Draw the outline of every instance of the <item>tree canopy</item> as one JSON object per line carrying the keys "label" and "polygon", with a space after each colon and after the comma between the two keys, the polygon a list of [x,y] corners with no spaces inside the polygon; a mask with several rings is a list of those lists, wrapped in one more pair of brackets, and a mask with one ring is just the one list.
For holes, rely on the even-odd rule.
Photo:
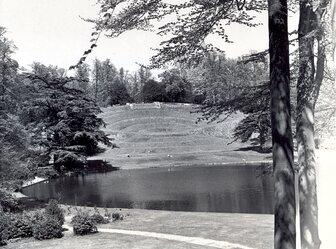
{"label": "tree canopy", "polygon": [[[259,0],[243,0],[239,1],[233,0],[228,1],[218,0],[214,1],[206,0],[199,1],[191,0],[183,1],[183,3],[177,3],[161,0],[130,1],[126,0],[99,0],[100,10],[98,18],[94,19],[87,19],[86,21],[94,23],[95,27],[95,31],[91,33],[91,44],[89,49],[85,51],[76,65],[70,67],[70,69],[74,68],[84,62],[87,57],[97,45],[99,38],[103,32],[108,37],[117,37],[127,31],[135,29],[142,30],[153,30],[155,24],[159,26],[157,34],[168,38],[160,44],[162,45],[157,50],[158,54],[151,58],[151,67],[158,67],[172,61],[194,64],[203,58],[206,53],[210,51],[221,51],[209,43],[205,42],[206,37],[213,34],[218,35],[223,38],[223,42],[231,42],[225,31],[225,25],[232,23],[236,23],[249,26],[256,26],[260,24],[254,21],[256,13],[267,9],[267,2]],[[158,24],[157,20],[162,21]]]}
{"label": "tree canopy", "polygon": [[32,136],[32,144],[41,150],[42,154],[53,157],[57,166],[63,165],[68,168],[71,167],[71,163],[75,164],[79,161],[84,161],[83,156],[91,155],[99,151],[98,144],[99,142],[108,146],[112,144],[107,136],[100,128],[104,123],[102,119],[96,116],[100,111],[97,105],[80,90],[69,87],[70,83],[78,79],[53,75],[49,73],[42,74],[37,73],[25,75],[27,79],[26,86],[28,93],[24,101],[20,117],[23,124],[27,126]]}

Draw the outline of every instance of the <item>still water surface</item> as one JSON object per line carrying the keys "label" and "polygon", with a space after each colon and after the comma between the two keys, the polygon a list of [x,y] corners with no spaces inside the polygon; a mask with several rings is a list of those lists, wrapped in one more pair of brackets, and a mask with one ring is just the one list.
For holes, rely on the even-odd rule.
{"label": "still water surface", "polygon": [[94,173],[71,177],[67,176],[30,186],[23,190],[24,194],[44,200],[60,197],[62,203],[78,205],[124,208],[157,209],[162,210],[185,211],[223,212],[232,213],[258,213],[269,214],[273,212],[273,178],[269,175],[257,177],[261,172],[255,166],[201,166],[199,167],[182,167],[121,170],[105,173]]}

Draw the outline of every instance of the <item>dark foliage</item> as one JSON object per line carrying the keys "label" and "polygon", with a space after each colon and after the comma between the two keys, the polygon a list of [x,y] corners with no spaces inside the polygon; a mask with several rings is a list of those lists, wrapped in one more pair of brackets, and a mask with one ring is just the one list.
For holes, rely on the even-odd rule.
{"label": "dark foliage", "polygon": [[4,245],[6,240],[18,238],[32,237],[35,230],[37,234],[37,229],[45,231],[40,232],[42,233],[47,232],[49,228],[46,230],[42,228],[37,228],[43,223],[46,218],[41,212],[25,213],[5,213],[0,209],[0,245]]}
{"label": "dark foliage", "polygon": [[0,189],[0,208],[2,211],[9,212],[16,211],[19,209],[17,200],[11,195],[12,194],[6,191],[7,190]]}
{"label": "dark foliage", "polygon": [[271,137],[270,114],[269,115],[270,101],[269,82],[265,82],[250,88],[240,88],[237,94],[229,99],[225,99],[217,102],[218,103],[208,103],[200,107],[199,111],[202,112],[203,119],[209,119],[212,121],[219,119],[221,114],[226,113],[226,117],[232,113],[239,111],[247,115],[246,117],[238,123],[234,130],[233,137],[236,140],[240,139],[242,142],[246,142],[250,140],[255,133],[256,135],[254,140],[252,141],[259,146],[262,151],[266,142]]}
{"label": "dark foliage", "polygon": [[166,101],[166,97],[165,88],[164,84],[162,84],[156,81],[151,79],[151,80],[146,81],[142,89],[142,91],[144,102],[151,102],[158,101],[162,102]]}
{"label": "dark foliage", "polygon": [[8,229],[8,239],[19,238],[32,237],[33,235],[33,226],[32,217],[26,214],[12,214],[11,217],[10,225]]}
{"label": "dark foliage", "polygon": [[71,222],[73,225],[73,231],[75,235],[85,235],[98,232],[97,227],[95,226],[93,221],[89,214],[85,213],[78,213],[77,215],[73,217]]}
{"label": "dark foliage", "polygon": [[0,207],[0,246],[6,245],[7,244],[6,241],[8,238],[8,230],[10,226],[10,218],[8,214],[4,213],[1,206]]}
{"label": "dark foliage", "polygon": [[191,102],[192,97],[191,84],[185,78],[181,76],[180,72],[176,68],[171,70],[166,71],[158,76],[161,78],[161,82],[165,87],[165,92],[166,98],[168,102]]}
{"label": "dark foliage", "polygon": [[117,212],[116,213],[112,213],[113,222],[114,221],[119,220],[123,220],[124,217],[121,213]]}
{"label": "dark foliage", "polygon": [[33,236],[35,239],[42,240],[54,238],[59,238],[63,237],[62,229],[62,225],[55,219],[46,216],[43,220],[38,223],[34,224],[33,229]]}
{"label": "dark foliage", "polygon": [[96,213],[90,216],[90,217],[93,222],[93,223],[98,224],[105,224],[109,223],[109,220],[105,218],[101,215],[98,213]]}
{"label": "dark foliage", "polygon": [[68,86],[74,79],[72,78],[55,76],[48,72],[41,75],[33,74],[26,75],[26,88],[28,92],[27,97],[24,102],[20,117],[22,122],[27,126],[32,136],[32,141],[34,146],[40,149],[42,155],[46,155],[53,159],[58,169],[70,167],[74,162],[84,163],[84,156],[91,155],[99,150],[98,145],[99,142],[109,146],[111,145],[109,138],[99,128],[104,125],[103,119],[96,117],[100,110],[90,98],[86,97],[82,91]]}
{"label": "dark foliage", "polygon": [[53,199],[51,199],[45,209],[45,215],[56,220],[57,221],[62,225],[64,224],[65,218],[64,220],[64,215],[63,211],[59,206],[57,201]]}
{"label": "dark foliage", "polygon": [[269,109],[270,107],[270,100],[269,85],[267,82],[265,85],[255,88],[253,92],[247,93],[242,93],[242,98],[237,97],[247,106],[240,108],[240,111],[247,115],[243,120],[241,120],[235,128],[232,136],[236,139],[240,139],[242,142],[246,142],[251,139],[254,134],[256,135],[252,141],[252,145],[259,145],[261,152],[266,149],[265,146],[266,142],[271,138],[271,126]]}
{"label": "dark foliage", "polygon": [[31,176],[30,167],[32,163],[30,156],[28,135],[25,131],[24,127],[18,122],[17,114],[20,109],[20,105],[22,100],[23,91],[21,79],[18,73],[19,64],[12,58],[16,48],[13,42],[6,37],[6,29],[0,26],[0,139],[1,143],[0,150],[0,185],[8,184],[9,185],[18,185],[20,180],[26,179]]}
{"label": "dark foliage", "polygon": [[111,105],[122,104],[126,104],[127,102],[131,102],[132,99],[131,98],[128,92],[124,83],[122,83],[120,79],[116,79],[111,85],[111,87],[109,95],[109,104]]}

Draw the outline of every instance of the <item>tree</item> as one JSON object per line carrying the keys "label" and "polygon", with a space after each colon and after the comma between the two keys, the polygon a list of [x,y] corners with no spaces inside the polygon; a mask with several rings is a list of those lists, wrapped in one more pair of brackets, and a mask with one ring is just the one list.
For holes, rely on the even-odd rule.
{"label": "tree", "polygon": [[101,111],[90,98],[86,97],[82,91],[68,86],[74,81],[79,79],[50,75],[27,74],[26,90],[29,94],[26,98],[20,116],[22,121],[28,128],[32,136],[32,145],[40,149],[42,156],[47,156],[54,159],[56,168],[60,169],[62,165],[69,169],[81,163],[85,160],[85,156],[93,154],[99,150],[98,145],[99,142],[109,146],[111,144],[106,134],[99,129],[104,123],[102,119],[95,116]]}
{"label": "tree", "polygon": [[115,80],[120,82],[119,86],[118,84],[115,86],[119,87],[123,82],[121,80],[120,75],[118,72],[117,68],[113,65],[109,59],[106,59],[106,60],[102,62],[101,71],[100,69],[101,76],[101,80],[100,87],[98,95],[99,100],[98,103],[103,106],[107,106],[107,105],[111,104],[111,94],[113,90]]}
{"label": "tree", "polygon": [[151,102],[158,101],[162,102],[166,101],[166,98],[165,85],[152,79],[146,81],[143,87],[143,91],[142,89],[143,94],[144,102]]}
{"label": "tree", "polygon": [[244,119],[240,121],[234,129],[233,137],[236,139],[240,139],[244,142],[246,142],[251,138],[253,134],[257,133],[257,137],[254,140],[254,144],[259,145],[259,151],[262,152],[267,151],[266,144],[267,140],[271,137],[271,122],[269,110],[270,108],[270,99],[269,82],[260,85],[251,90],[247,93],[242,93],[240,98],[232,101],[232,103],[236,103],[236,105],[241,105],[239,109],[245,114],[247,115]]}
{"label": "tree", "polygon": [[140,66],[140,67],[138,71],[138,78],[137,87],[139,92],[138,93],[136,97],[137,102],[142,102],[144,101],[143,90],[145,84],[151,77],[151,73],[149,69],[144,67],[145,66]]}
{"label": "tree", "polygon": [[191,96],[192,92],[191,85],[186,79],[182,77],[178,69],[171,69],[166,71],[159,75],[159,78],[161,78],[161,84],[165,85],[165,89],[167,100],[167,101],[172,102],[191,102]]}
{"label": "tree", "polygon": [[267,151],[266,142],[271,137],[271,129],[269,107],[270,109],[270,92],[267,60],[264,57],[262,61],[247,62],[240,60],[226,59],[225,56],[219,53],[212,53],[194,69],[185,69],[190,81],[196,82],[195,87],[201,90],[204,94],[204,98],[198,110],[202,115],[202,119],[212,122],[221,122],[233,113],[238,111],[246,114],[245,118],[238,123],[233,132],[234,141],[239,139],[243,142],[251,141],[253,145],[258,145],[260,152]]}
{"label": "tree", "polygon": [[93,63],[93,94],[95,102],[98,103],[98,93],[100,88],[101,80],[101,62],[97,59],[95,59]]}
{"label": "tree", "polygon": [[1,184],[8,181],[22,180],[32,175],[29,168],[30,164],[29,156],[30,156],[28,135],[25,131],[24,127],[19,123],[16,113],[20,109],[20,105],[22,92],[20,81],[18,74],[18,64],[12,57],[16,47],[13,42],[6,38],[6,29],[0,26],[0,144],[0,180]]}
{"label": "tree", "polygon": [[290,89],[289,53],[288,30],[288,12],[286,0],[268,0],[269,28],[269,41],[270,63],[270,84],[272,137],[273,163],[273,171],[275,183],[274,196],[275,203],[274,246],[275,249],[282,249],[296,248],[295,217],[295,206],[294,173],[294,166],[293,143],[291,127]]}
{"label": "tree", "polygon": [[17,96],[15,91],[19,89],[18,87],[17,71],[19,66],[17,62],[11,57],[14,53],[16,48],[13,42],[6,37],[6,29],[0,26],[0,105],[1,109],[7,110],[12,112],[15,111],[16,107],[17,98],[20,96]]}
{"label": "tree", "polygon": [[[313,7],[314,2],[310,0],[304,0],[300,2],[300,15],[298,32],[299,50],[299,74],[297,84],[297,113],[296,124],[297,128],[298,160],[299,193],[300,197],[300,218],[301,238],[302,248],[307,249],[317,249],[321,246],[318,231],[318,215],[316,185],[316,176],[315,143],[314,125],[315,107],[324,75],[324,66],[326,57],[325,52],[325,39],[323,23],[323,18],[329,0],[322,0],[318,1],[317,9]],[[315,56],[315,43],[317,43],[317,56]]]}
{"label": "tree", "polygon": [[131,101],[131,98],[128,92],[124,83],[123,82],[121,77],[119,76],[117,76],[113,81],[110,88],[108,100],[109,100],[109,105],[124,104]]}
{"label": "tree", "polygon": [[[206,120],[212,122],[221,122],[227,119],[231,114],[239,111],[240,112],[246,115],[237,125],[234,129],[233,134],[234,141],[239,139],[243,142],[248,142],[251,138],[254,145],[259,145],[259,151],[262,152],[267,151],[266,142],[271,137],[271,122],[269,110],[270,108],[270,90],[269,81],[262,82],[257,82],[253,85],[231,87],[229,96],[219,99],[214,103],[211,101],[206,101],[198,108],[198,112],[202,114],[201,120]],[[258,136],[252,139],[252,137],[255,133]]]}
{"label": "tree", "polygon": [[334,70],[329,70],[332,68],[326,67],[324,80],[323,83],[323,88],[321,88],[318,99],[316,103],[315,112],[315,120],[316,146],[317,150],[321,145],[322,142],[324,147],[325,146],[329,148],[336,149],[335,145],[333,142],[336,132],[336,102],[334,97],[336,94],[336,85],[334,81]]}
{"label": "tree", "polygon": [[90,72],[90,67],[88,64],[84,63],[75,69],[75,78],[78,78],[79,80],[75,82],[73,87],[74,87],[81,90],[86,94],[88,95],[89,93]]}
{"label": "tree", "polygon": [[129,89],[130,95],[134,102],[139,102],[140,96],[139,98],[140,92],[138,76],[137,72],[134,72],[130,77],[129,82],[128,80],[129,85]]}
{"label": "tree", "polygon": [[[330,17],[331,25],[332,41],[332,51],[334,64],[335,64],[336,58],[336,2],[335,0],[331,0],[331,19]],[[336,81],[336,71],[334,67],[335,72],[334,79],[335,83]],[[335,68],[335,65],[334,66]]]}

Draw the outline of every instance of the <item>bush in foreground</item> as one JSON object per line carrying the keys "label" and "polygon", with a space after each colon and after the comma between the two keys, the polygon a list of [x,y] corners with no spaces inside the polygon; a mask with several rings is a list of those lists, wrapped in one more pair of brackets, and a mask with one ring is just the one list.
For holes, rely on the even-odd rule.
{"label": "bush in foreground", "polygon": [[64,224],[65,218],[64,220],[64,215],[63,211],[59,206],[57,201],[53,199],[51,199],[45,209],[45,214],[51,218],[55,219],[57,221],[62,225]]}
{"label": "bush in foreground", "polygon": [[85,235],[98,232],[97,228],[94,223],[91,217],[86,213],[78,213],[77,215],[73,217],[71,222],[73,225],[73,231],[75,235]]}
{"label": "bush in foreground", "polygon": [[0,208],[0,246],[6,245],[6,241],[8,238],[8,230],[10,222],[9,216],[5,213],[3,211],[1,205]]}
{"label": "bush in foreground", "polygon": [[7,191],[3,189],[0,188],[0,205],[3,209],[3,211],[7,212],[16,211],[18,208],[18,203],[16,199]]}
{"label": "bush in foreground", "polygon": [[116,213],[112,213],[112,217],[113,221],[119,220],[123,220],[124,217],[121,213],[117,212]]}
{"label": "bush in foreground", "polygon": [[31,237],[33,236],[33,228],[32,217],[26,214],[12,214],[11,217],[9,226],[8,231],[8,239],[20,238]]}
{"label": "bush in foreground", "polygon": [[38,223],[34,224],[33,229],[33,235],[35,239],[41,240],[55,238],[59,238],[63,237],[62,228],[62,224],[61,226],[60,222],[55,219],[49,217],[45,217],[43,220]]}
{"label": "bush in foreground", "polygon": [[93,223],[98,224],[105,224],[109,223],[109,220],[104,217],[98,213],[94,213],[94,214],[90,216],[91,219]]}

